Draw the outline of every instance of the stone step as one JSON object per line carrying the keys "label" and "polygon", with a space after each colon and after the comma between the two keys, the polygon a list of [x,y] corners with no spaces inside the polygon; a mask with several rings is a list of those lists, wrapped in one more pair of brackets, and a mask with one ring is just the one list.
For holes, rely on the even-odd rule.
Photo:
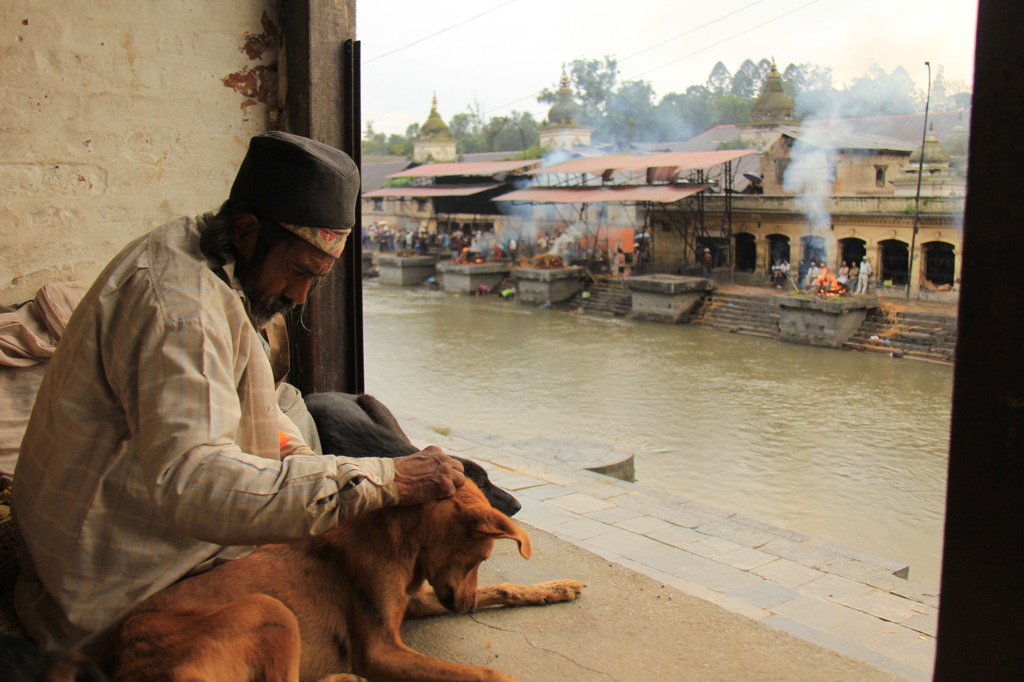
{"label": "stone step", "polygon": [[624,316],[631,312],[631,296],[628,290],[616,283],[599,282],[594,282],[588,287],[589,297],[574,299],[573,303],[578,306],[584,313],[589,314]]}
{"label": "stone step", "polygon": [[[888,317],[880,310],[873,310],[857,332],[842,346],[848,349],[923,360],[948,364],[953,361],[956,337],[956,317],[938,314],[897,312],[895,317]],[[711,329],[779,338],[779,308],[770,293],[762,296],[716,290],[703,301],[697,317],[691,324]]]}

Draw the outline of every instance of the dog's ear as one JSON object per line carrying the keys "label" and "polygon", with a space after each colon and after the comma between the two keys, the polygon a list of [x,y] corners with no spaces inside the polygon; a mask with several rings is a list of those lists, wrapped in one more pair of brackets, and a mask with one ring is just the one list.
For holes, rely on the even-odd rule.
{"label": "dog's ear", "polygon": [[513,539],[517,542],[520,554],[527,560],[532,556],[532,543],[527,533],[504,514],[490,507],[478,519],[474,529],[481,534],[497,539],[502,538]]}

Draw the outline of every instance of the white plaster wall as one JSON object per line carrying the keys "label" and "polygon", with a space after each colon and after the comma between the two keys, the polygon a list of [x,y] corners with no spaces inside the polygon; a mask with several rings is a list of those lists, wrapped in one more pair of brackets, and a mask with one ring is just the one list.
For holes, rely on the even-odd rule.
{"label": "white plaster wall", "polygon": [[108,260],[130,239],[179,215],[200,213],[217,207],[225,198],[250,137],[268,128],[271,109],[276,105],[277,20],[270,0],[213,1],[209,0],[0,0],[0,295],[0,304],[26,301],[48,280],[87,286]]}
{"label": "white plaster wall", "polygon": [[418,162],[423,163],[433,162],[442,163],[455,162],[457,158],[457,141],[453,139],[446,140],[418,140],[414,142],[414,148],[413,159]]}

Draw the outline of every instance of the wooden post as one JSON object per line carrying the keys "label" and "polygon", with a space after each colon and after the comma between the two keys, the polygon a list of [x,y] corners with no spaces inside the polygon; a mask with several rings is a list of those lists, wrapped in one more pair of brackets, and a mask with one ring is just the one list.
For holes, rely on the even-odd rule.
{"label": "wooden post", "polygon": [[[360,164],[359,49],[355,39],[355,0],[294,0],[281,5],[281,18],[283,42],[281,73],[284,129],[339,148]],[[361,286],[361,248],[360,207],[356,206],[356,223],[344,253],[330,275],[312,295],[302,311],[289,319],[292,366],[290,380],[304,393],[330,391],[360,393],[364,391],[363,364]]]}
{"label": "wooden post", "polygon": [[1024,115],[1024,72],[1020,64],[1020,37],[1024,28],[1024,4],[979,0],[967,199],[965,204],[962,281],[955,369],[945,538],[935,680],[1024,680],[1024,657],[1020,650],[1024,635],[1024,585],[1020,576],[1024,562],[1024,352],[1024,290],[1015,282],[1024,248],[1024,207],[1018,187],[1024,140],[1019,133]]}

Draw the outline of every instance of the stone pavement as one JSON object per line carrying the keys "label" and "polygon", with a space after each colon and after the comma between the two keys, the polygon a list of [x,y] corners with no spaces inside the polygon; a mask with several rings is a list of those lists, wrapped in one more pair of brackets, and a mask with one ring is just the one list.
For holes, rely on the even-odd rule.
{"label": "stone pavement", "polygon": [[[652,578],[658,590],[677,590],[829,650],[910,680],[929,680],[934,662],[938,590],[897,577],[902,565],[682,499],[638,485],[586,470],[630,455],[605,441],[602,452],[597,438],[540,438],[509,442],[488,435],[438,428],[401,416],[401,424],[415,444],[437,444],[447,452],[474,459],[485,465],[495,483],[515,492],[524,507],[515,518],[615,564]],[[865,679],[863,671],[852,677],[824,675],[815,679]],[[511,582],[531,581],[514,573],[502,579]],[[731,679],[772,679],[772,675],[762,675]],[[690,679],[729,679],[725,677],[698,675]],[[563,574],[547,577],[575,578],[570,569]],[[617,679],[660,679],[656,677],[617,677]],[[606,673],[592,679],[606,679]]]}

